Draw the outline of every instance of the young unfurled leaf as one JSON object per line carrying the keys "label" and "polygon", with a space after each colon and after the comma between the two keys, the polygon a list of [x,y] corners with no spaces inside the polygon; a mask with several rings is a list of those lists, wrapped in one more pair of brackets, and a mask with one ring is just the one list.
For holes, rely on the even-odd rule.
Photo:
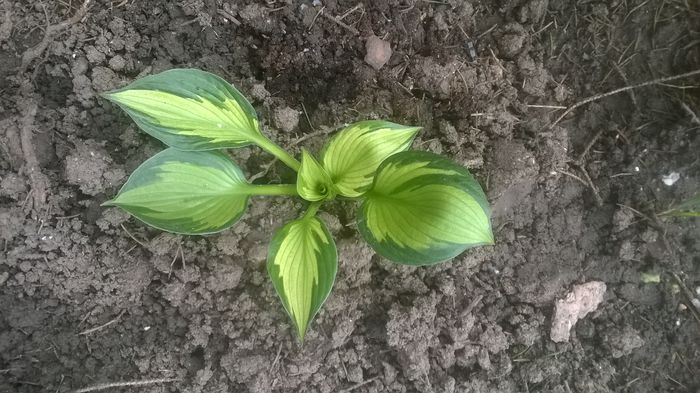
{"label": "young unfurled leaf", "polygon": [[382,256],[396,262],[413,265],[433,264],[454,257],[468,248],[493,243],[490,221],[490,211],[484,194],[479,185],[465,168],[441,156],[426,152],[407,151],[395,154],[382,163],[375,176],[374,181],[358,214],[358,226],[365,240]]}
{"label": "young unfurled leaf", "polygon": [[253,194],[255,187],[249,184],[240,170],[228,156],[220,152],[187,152],[169,148],[155,155],[136,169],[115,198],[104,205],[117,205],[147,224],[166,231],[185,234],[204,234],[220,231],[230,226],[242,216],[246,208],[249,195]]}
{"label": "young unfurled leaf", "polygon": [[303,198],[309,201],[319,201],[325,199],[332,199],[336,193],[335,188],[327,172],[316,160],[312,155],[305,150],[302,150],[302,155],[301,166],[297,176],[297,190],[299,195]]}
{"label": "young unfurled leaf", "polygon": [[256,113],[244,96],[230,84],[216,75],[196,69],[174,69],[139,79],[124,88],[107,93],[103,96],[117,104],[128,113],[141,129],[168,145],[182,150],[195,151],[238,147],[257,142],[261,137]]}
{"label": "young unfurled leaf", "polygon": [[269,247],[267,262],[267,269],[275,289],[296,328],[299,337],[303,339],[308,326],[330,293],[335,279],[337,268],[337,252],[335,244],[325,225],[316,216],[306,216],[289,223],[275,233]]}
{"label": "young unfurled leaf", "polygon": [[393,154],[408,149],[420,127],[409,127],[385,121],[372,120],[358,122],[348,126],[331,139],[324,149],[322,157],[322,164],[329,174],[340,194],[347,197],[359,197],[369,188],[376,170],[385,159]]}

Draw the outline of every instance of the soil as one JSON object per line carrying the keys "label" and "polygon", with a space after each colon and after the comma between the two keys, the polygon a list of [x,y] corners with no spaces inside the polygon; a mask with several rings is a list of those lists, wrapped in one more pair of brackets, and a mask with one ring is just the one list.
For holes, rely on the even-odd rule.
{"label": "soil", "polygon": [[[80,12],[78,2],[0,1],[0,392],[66,392],[101,383],[171,378],[178,381],[120,389],[127,392],[700,392],[700,321],[694,318],[689,297],[700,297],[700,227],[697,220],[655,216],[700,189],[700,78],[694,77],[633,90],[584,105],[551,128],[561,109],[596,93],[700,68],[700,6],[697,1],[397,0],[358,1],[224,0],[130,1],[93,0],[82,18],[50,30]],[[297,153],[303,145],[316,152],[335,128],[358,119],[379,118],[425,127],[414,147],[441,153],[467,165],[482,182],[493,205],[496,246],[470,250],[449,263],[423,268],[394,265],[376,256],[355,231],[353,205],[340,201],[327,206],[323,214],[336,238],[340,256],[335,290],[300,345],[267,277],[264,262],[270,233],[301,211],[300,200],[255,199],[243,220],[230,230],[208,237],[173,236],[148,228],[119,210],[101,208],[135,167],[164,146],[138,130],[124,113],[97,94],[171,67],[195,67],[221,74],[252,99],[268,136]],[[575,324],[567,343],[550,340],[554,304],[579,283],[602,281],[607,287],[602,304]],[[231,153],[255,182],[292,181],[294,174],[256,148],[245,148]],[[391,60],[378,71],[365,63],[365,39],[374,35],[390,43]],[[23,54],[45,42],[45,48],[23,62]],[[661,180],[674,171],[681,177],[670,187]]]}

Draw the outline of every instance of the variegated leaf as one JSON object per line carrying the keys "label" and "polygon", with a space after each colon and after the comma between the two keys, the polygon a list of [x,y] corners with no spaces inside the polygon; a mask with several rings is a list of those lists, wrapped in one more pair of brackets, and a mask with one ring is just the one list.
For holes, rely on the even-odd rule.
{"label": "variegated leaf", "polygon": [[254,194],[255,187],[249,184],[240,170],[228,156],[220,152],[187,152],[169,148],[155,155],[136,169],[114,199],[104,204],[120,207],[147,224],[166,231],[185,234],[205,234],[220,231],[232,225],[242,216],[246,208],[249,195]]}
{"label": "variegated leaf", "polygon": [[303,340],[309,324],[318,312],[328,296],[333,286],[337,270],[337,250],[334,242],[324,223],[314,216],[306,216],[289,223],[275,233],[269,247],[267,262],[267,269],[274,287],[286,310],[293,322],[299,337]]}
{"label": "variegated leaf", "polygon": [[466,169],[444,157],[428,152],[407,151],[395,154],[383,162],[375,175],[374,181],[358,214],[358,226],[365,240],[382,256],[396,262],[413,265],[432,264],[452,258],[470,247],[494,243],[490,222],[490,210],[482,189]]}
{"label": "variegated leaf", "polygon": [[329,174],[340,195],[348,197],[359,197],[367,190],[372,183],[373,176],[382,161],[393,154],[408,149],[420,127],[409,127],[385,121],[375,120],[369,120],[351,124],[331,139],[324,149],[322,157],[322,164]]}
{"label": "variegated leaf", "polygon": [[141,129],[168,145],[182,150],[195,151],[239,147],[260,141],[262,137],[259,129],[257,116],[252,106],[239,91],[223,79],[211,73],[194,69],[173,69],[136,80],[127,87],[103,94],[106,98],[114,102],[127,112]]}

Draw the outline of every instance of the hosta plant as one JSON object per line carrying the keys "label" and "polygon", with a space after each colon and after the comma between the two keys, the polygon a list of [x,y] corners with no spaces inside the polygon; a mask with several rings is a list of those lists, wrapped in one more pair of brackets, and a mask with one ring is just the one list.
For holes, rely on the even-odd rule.
{"label": "hosta plant", "polygon": [[[201,235],[224,231],[242,217],[252,196],[290,196],[305,199],[307,210],[272,234],[267,257],[267,269],[273,285],[301,338],[331,291],[337,272],[337,251],[333,238],[317,213],[323,202],[337,198],[361,201],[356,223],[363,237],[378,254],[394,262],[411,265],[430,265],[453,258],[468,248],[493,243],[488,204],[482,189],[466,169],[446,158],[432,153],[409,150],[419,128],[378,120],[360,121],[343,128],[329,140],[317,158],[303,149],[299,160],[263,135],[255,109],[236,88],[214,74],[192,69],[174,69],[140,79],[121,89],[103,94],[106,98],[120,106],[142,130],[166,144],[168,148],[147,160],[133,172],[116,197],[104,204],[120,207],[148,225],[177,234]],[[254,144],[275,156],[297,173],[296,184],[251,184],[225,150]]]}

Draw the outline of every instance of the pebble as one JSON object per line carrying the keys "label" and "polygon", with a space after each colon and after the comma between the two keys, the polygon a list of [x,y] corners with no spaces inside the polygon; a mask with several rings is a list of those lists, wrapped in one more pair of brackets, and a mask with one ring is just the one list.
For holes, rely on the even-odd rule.
{"label": "pebble", "polygon": [[392,54],[391,46],[389,42],[381,39],[379,37],[372,35],[366,40],[366,54],[364,61],[376,70],[381,69],[389,60]]}
{"label": "pebble", "polygon": [[562,300],[558,300],[555,304],[555,310],[550,334],[550,338],[555,342],[568,342],[570,337],[570,331],[579,319],[581,319],[591,312],[597,309],[598,305],[602,302],[606,289],[605,283],[596,281],[592,281],[581,285],[574,286],[571,292]]}
{"label": "pebble", "polygon": [[662,182],[667,186],[671,186],[677,182],[680,178],[680,174],[676,172],[672,172],[667,175],[662,176]]}

